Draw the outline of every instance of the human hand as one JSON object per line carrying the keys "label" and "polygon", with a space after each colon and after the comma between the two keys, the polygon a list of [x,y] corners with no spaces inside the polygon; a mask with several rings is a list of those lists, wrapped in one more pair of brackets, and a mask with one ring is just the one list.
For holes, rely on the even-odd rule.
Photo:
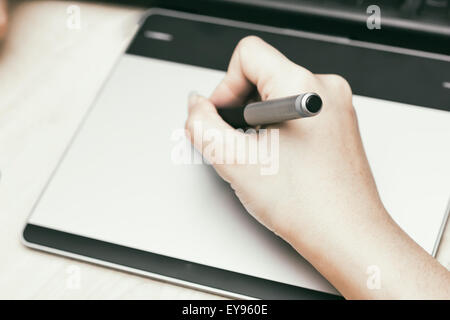
{"label": "human hand", "polygon": [[[195,95],[189,98],[189,114],[186,123],[187,132],[193,144],[214,167],[219,175],[229,183],[244,206],[256,219],[289,243],[311,263],[347,298],[408,298],[413,299],[450,297],[450,273],[406,235],[387,213],[379,197],[363,147],[352,102],[352,92],[347,82],[339,76],[314,74],[290,61],[275,49],[257,37],[247,37],[240,41],[232,56],[226,76],[208,99]],[[260,142],[263,137],[259,134],[247,134],[233,129],[218,115],[216,107],[244,105],[255,89],[262,100],[273,99],[308,92],[317,92],[323,100],[323,108],[318,116],[267,126],[269,136],[280,137],[274,149],[279,157],[278,171],[271,175],[261,175],[263,163],[239,163],[238,159],[228,161],[240,152],[226,139],[215,139],[218,131],[226,137],[231,134],[234,140]],[[367,270],[374,265],[383,272],[383,287],[372,291],[367,285]],[[221,150],[223,162],[217,161],[215,152],[211,152],[211,143],[215,150]],[[244,144],[244,151],[251,155],[250,144]]]}
{"label": "human hand", "polygon": [[[205,130],[212,128],[226,130],[231,129],[217,114],[215,106],[222,107],[245,104],[255,85],[262,100],[273,99],[308,92],[317,92],[323,99],[323,110],[318,116],[306,119],[295,120],[267,127],[270,136],[270,129],[279,129],[279,171],[272,175],[261,175],[260,165],[226,164],[212,163],[220,176],[229,182],[246,209],[259,221],[297,248],[303,248],[302,253],[315,243],[326,241],[336,231],[335,227],[345,221],[356,223],[370,213],[379,214],[382,207],[361,142],[355,113],[352,103],[352,94],[348,83],[341,77],[334,75],[316,75],[290,61],[274,48],[256,37],[247,37],[239,43],[232,57],[227,74],[208,100],[201,97],[191,106],[186,126],[193,138],[195,121],[201,121]],[[236,138],[244,133],[235,131]],[[253,135],[250,139],[259,139],[258,135]],[[208,161],[215,162],[207,156]],[[199,149],[199,144],[193,141]]]}

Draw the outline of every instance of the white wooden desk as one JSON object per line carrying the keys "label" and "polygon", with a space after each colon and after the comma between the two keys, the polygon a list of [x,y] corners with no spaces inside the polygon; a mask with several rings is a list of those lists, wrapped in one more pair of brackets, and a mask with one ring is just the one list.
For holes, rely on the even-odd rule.
{"label": "white wooden desk", "polygon": [[[10,30],[7,37],[0,46],[0,291],[0,298],[31,298],[46,299],[51,298],[124,299],[215,299],[221,297],[97,266],[28,249],[20,243],[20,234],[32,206],[68,141],[111,67],[130,37],[142,9],[61,1],[15,1],[11,8]],[[68,10],[69,5],[79,5],[82,29],[67,28]],[[437,259],[450,268],[450,232],[446,231]],[[79,272],[80,286],[69,285],[75,271]]]}

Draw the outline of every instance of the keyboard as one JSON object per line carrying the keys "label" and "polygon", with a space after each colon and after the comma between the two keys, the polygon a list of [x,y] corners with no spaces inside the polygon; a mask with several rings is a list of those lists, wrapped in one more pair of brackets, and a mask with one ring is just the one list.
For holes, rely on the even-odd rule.
{"label": "keyboard", "polygon": [[316,15],[327,16],[331,18],[338,18],[357,21],[366,20],[368,15],[366,11],[370,5],[376,5],[380,8],[382,23],[387,27],[394,27],[418,31],[440,34],[446,36],[450,36],[450,0],[280,0],[260,0],[259,2],[273,3],[275,6],[284,4],[296,6],[302,12]]}
{"label": "keyboard", "polygon": [[[115,0],[115,2],[133,3],[150,7],[155,6],[184,11],[270,25],[285,28],[296,29],[338,36],[362,41],[378,43],[443,54],[450,55],[450,0],[188,0]],[[381,12],[381,29],[371,30],[367,28],[367,20],[369,16],[366,9],[371,5],[377,5]]]}

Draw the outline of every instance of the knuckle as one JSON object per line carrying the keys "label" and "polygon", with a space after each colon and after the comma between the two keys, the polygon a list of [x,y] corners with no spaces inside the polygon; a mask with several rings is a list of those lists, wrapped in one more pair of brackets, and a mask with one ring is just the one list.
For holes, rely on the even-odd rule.
{"label": "knuckle", "polygon": [[250,35],[243,38],[239,41],[237,46],[240,47],[245,47],[252,46],[255,44],[261,43],[263,40],[259,37],[254,35]]}
{"label": "knuckle", "polygon": [[309,70],[304,67],[301,66],[294,63],[291,63],[295,66],[292,69],[296,74],[307,80],[310,80],[314,78],[314,74]]}
{"label": "knuckle", "polygon": [[335,95],[340,97],[340,98],[343,103],[343,107],[347,110],[349,115],[353,115],[355,112],[352,102],[352,90],[347,80],[339,75],[333,74],[327,76],[325,81],[326,87],[330,89]]}
{"label": "knuckle", "polygon": [[356,118],[356,112],[353,106],[352,99],[352,91],[351,87],[348,82],[345,78],[339,75],[335,74],[329,74],[325,75],[321,75],[319,78],[322,84],[323,90],[329,93],[324,96],[334,97],[333,102],[329,104],[336,104],[340,106],[335,110],[339,110],[341,116],[347,119],[352,122],[354,122]]}
{"label": "knuckle", "polygon": [[298,83],[304,87],[308,87],[311,85],[315,85],[315,77],[313,73],[307,69],[302,67],[298,65],[294,65],[294,66],[295,67],[290,69],[290,73],[291,79],[296,79]]}
{"label": "knuckle", "polygon": [[[276,80],[277,88],[281,91],[287,91],[291,94],[298,93],[299,89],[302,91],[317,91],[318,83],[314,76],[309,70],[305,69],[298,65],[294,65],[294,68],[291,67],[280,73],[279,77]],[[286,79],[290,79],[287,83]]]}
{"label": "knuckle", "polygon": [[340,75],[334,74],[330,75],[329,74],[328,80],[327,82],[333,87],[338,90],[341,94],[351,95],[352,93],[351,88],[348,82],[345,78]]}
{"label": "knuckle", "polygon": [[264,41],[262,39],[256,36],[252,35],[243,38],[239,41],[236,47],[236,49],[239,53],[241,55],[247,54],[248,52],[252,51],[254,47]]}

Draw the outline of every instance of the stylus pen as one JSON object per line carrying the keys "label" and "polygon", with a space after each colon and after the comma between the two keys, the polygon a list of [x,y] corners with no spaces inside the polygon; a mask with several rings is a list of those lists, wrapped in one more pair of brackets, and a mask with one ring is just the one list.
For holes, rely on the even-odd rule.
{"label": "stylus pen", "polygon": [[218,108],[218,112],[221,117],[234,128],[244,128],[261,125],[277,123],[289,120],[310,117],[317,115],[321,111],[322,105],[322,99],[315,93],[306,93],[298,95],[259,102],[251,103],[245,106],[233,107],[228,107]]}

